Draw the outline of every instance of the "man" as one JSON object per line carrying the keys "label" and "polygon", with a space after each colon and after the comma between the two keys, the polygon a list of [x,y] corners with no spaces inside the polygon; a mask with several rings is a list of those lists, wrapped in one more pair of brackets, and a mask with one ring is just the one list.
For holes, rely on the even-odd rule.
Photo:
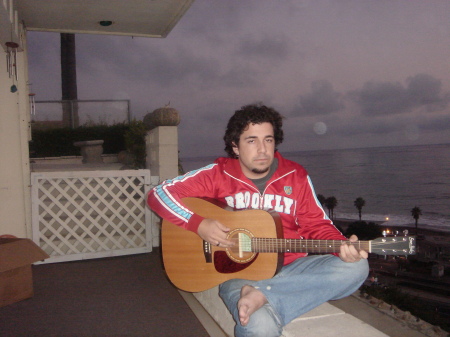
{"label": "man", "polygon": [[[215,163],[162,183],[149,192],[148,205],[161,216],[171,222],[196,233],[205,241],[221,247],[231,247],[234,243],[226,238],[229,228],[214,219],[206,219],[188,209],[180,200],[185,197],[212,198],[226,203],[236,209],[250,208],[275,210],[279,213],[282,221],[284,238],[306,239],[347,240],[336,228],[326,214],[317,199],[309,177],[303,167],[282,157],[275,148],[283,142],[282,117],[276,110],[263,105],[248,105],[235,112],[228,123],[224,139],[228,158],[218,158]],[[368,275],[367,251],[358,251],[353,245],[342,244],[339,254],[317,255],[308,256],[304,253],[285,253],[283,269],[271,279],[259,281],[232,279],[220,285],[220,295],[236,321],[235,336],[280,336],[283,326],[302,314],[327,301],[344,297],[357,290]],[[349,241],[357,241],[356,236],[352,236]]]}

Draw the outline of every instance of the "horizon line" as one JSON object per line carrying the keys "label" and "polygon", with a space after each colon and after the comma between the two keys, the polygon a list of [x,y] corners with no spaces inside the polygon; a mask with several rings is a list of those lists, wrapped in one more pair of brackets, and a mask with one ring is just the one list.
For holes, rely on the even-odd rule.
{"label": "horizon line", "polygon": [[[383,148],[395,148],[408,147],[429,146],[450,145],[450,141],[449,143],[437,143],[421,144],[399,145],[386,145],[382,146],[378,145],[373,146],[355,147],[343,148],[321,149],[305,150],[283,151],[278,151],[284,154],[291,155],[295,153],[306,152],[332,151],[337,150],[341,151],[346,150],[370,149]],[[222,156],[218,154],[210,154],[212,155],[196,156],[188,156],[184,157],[180,155],[181,159],[193,161],[197,159],[217,158]]]}

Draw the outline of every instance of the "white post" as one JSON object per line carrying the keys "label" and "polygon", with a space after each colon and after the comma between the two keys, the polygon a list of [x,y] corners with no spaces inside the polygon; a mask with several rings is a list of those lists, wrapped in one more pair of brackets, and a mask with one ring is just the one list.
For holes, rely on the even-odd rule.
{"label": "white post", "polygon": [[[152,181],[150,185],[154,186],[167,179],[178,176],[178,139],[177,126],[159,126],[147,132],[146,139],[146,151],[147,155],[146,160],[146,168],[150,170],[152,178],[159,175],[159,181]],[[161,220],[154,212],[151,218],[153,237],[153,247],[159,246],[160,234],[160,229]]]}
{"label": "white post", "polygon": [[146,163],[146,167],[150,169],[152,176],[159,176],[161,181],[178,176],[178,137],[177,126],[160,126],[148,131],[146,139],[147,156]]}

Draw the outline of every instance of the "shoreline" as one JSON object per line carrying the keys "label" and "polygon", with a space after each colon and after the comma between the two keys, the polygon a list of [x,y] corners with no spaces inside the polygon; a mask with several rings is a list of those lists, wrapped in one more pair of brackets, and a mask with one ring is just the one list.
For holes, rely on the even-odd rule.
{"label": "shoreline", "polygon": [[[388,227],[392,229],[398,230],[401,234],[403,230],[408,230],[410,235],[416,235],[415,231],[416,231],[414,224],[409,224],[393,226],[382,225],[386,222],[378,221],[366,221],[367,223],[372,222],[382,226],[383,227]],[[444,231],[434,230],[436,229],[423,228],[419,223],[418,228],[418,234],[421,235],[435,236],[446,237],[450,237],[450,232]],[[356,222],[357,220],[338,218],[332,221],[337,226],[341,227],[345,231],[351,223]]]}

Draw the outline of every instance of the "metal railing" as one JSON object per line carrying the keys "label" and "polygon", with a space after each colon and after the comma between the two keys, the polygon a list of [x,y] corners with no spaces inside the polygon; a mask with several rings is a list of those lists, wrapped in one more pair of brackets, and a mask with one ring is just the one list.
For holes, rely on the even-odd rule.
{"label": "metal railing", "polygon": [[62,100],[58,101],[36,101],[33,108],[31,118],[34,127],[45,128],[55,128],[68,127],[75,128],[79,126],[108,125],[112,125],[122,123],[128,123],[131,121],[130,100]]}

